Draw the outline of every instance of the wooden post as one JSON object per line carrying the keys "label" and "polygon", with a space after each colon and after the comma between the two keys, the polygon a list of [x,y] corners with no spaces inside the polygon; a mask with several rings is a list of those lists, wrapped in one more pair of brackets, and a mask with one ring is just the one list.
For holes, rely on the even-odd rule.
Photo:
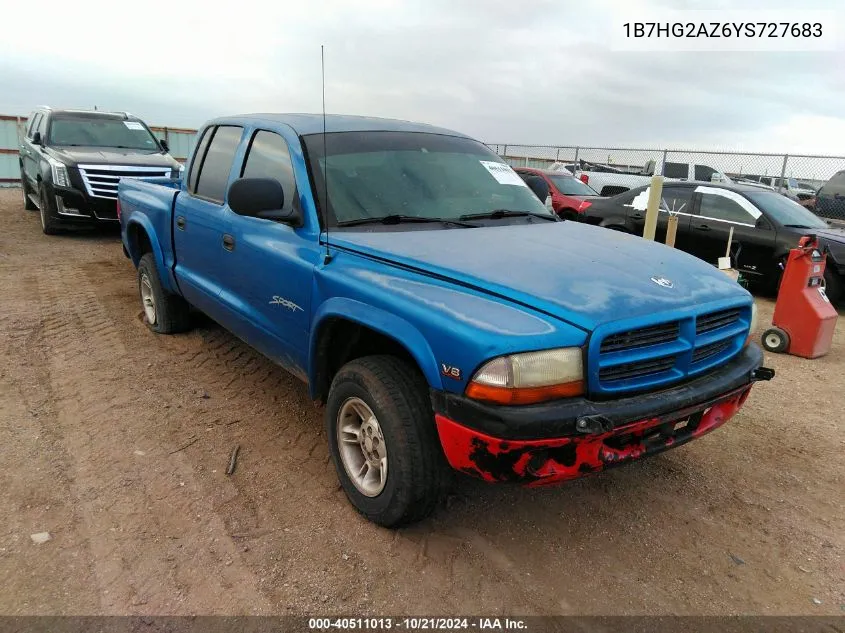
{"label": "wooden post", "polygon": [[652,176],[649,192],[643,236],[646,239],[654,241],[655,237],[657,221],[662,193],[663,177],[659,175]]}
{"label": "wooden post", "polygon": [[669,246],[674,248],[675,244],[678,225],[678,215],[670,215],[668,219],[667,226],[666,238],[665,243]]}

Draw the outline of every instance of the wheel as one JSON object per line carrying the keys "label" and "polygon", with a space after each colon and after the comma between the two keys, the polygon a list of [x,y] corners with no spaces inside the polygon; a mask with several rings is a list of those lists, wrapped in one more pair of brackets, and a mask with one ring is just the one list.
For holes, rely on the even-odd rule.
{"label": "wheel", "polygon": [[825,269],[824,277],[825,283],[825,292],[828,298],[833,304],[837,304],[841,301],[843,294],[843,283],[838,274],[829,267]]}
{"label": "wheel", "polygon": [[33,211],[39,208],[29,197],[30,191],[29,184],[23,171],[21,171],[21,187],[23,194],[23,198],[24,206],[25,210],[29,211]]}
{"label": "wheel", "polygon": [[777,327],[773,327],[768,329],[763,333],[761,341],[764,348],[768,351],[775,353],[782,353],[788,349],[790,341],[789,335],[783,330]]}
{"label": "wheel", "polygon": [[448,470],[438,438],[428,394],[428,385],[420,374],[405,362],[395,356],[370,356],[353,360],[341,368],[332,382],[327,401],[325,420],[331,456],[343,489],[353,506],[369,520],[386,527],[395,527],[422,519],[433,511],[448,479]]}
{"label": "wheel", "polygon": [[52,213],[53,206],[50,201],[45,185],[42,184],[39,189],[39,209],[42,232],[47,235],[55,235],[61,232],[60,224],[55,218]]}
{"label": "wheel", "polygon": [[188,304],[182,297],[167,292],[162,288],[153,253],[146,253],[141,258],[138,268],[138,274],[139,292],[144,313],[144,321],[152,331],[162,334],[171,334],[187,331],[190,327],[190,309]]}

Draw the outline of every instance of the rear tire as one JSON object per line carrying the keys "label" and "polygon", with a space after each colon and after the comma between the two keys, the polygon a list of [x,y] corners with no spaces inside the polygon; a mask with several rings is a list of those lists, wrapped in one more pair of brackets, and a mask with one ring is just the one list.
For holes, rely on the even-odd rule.
{"label": "rear tire", "polygon": [[839,304],[842,299],[843,293],[843,281],[839,275],[829,267],[827,267],[824,274],[825,286],[825,292],[829,300],[834,304]]}
{"label": "rear tire", "polygon": [[782,328],[773,327],[766,330],[761,337],[761,341],[764,348],[768,351],[775,353],[780,353],[784,352],[788,349],[790,342],[790,337]]}
{"label": "rear tire", "polygon": [[61,233],[61,225],[53,215],[53,205],[50,204],[50,198],[47,192],[46,186],[42,183],[39,189],[39,201],[40,207],[39,211],[41,223],[42,231],[45,235],[55,235]]}
{"label": "rear tire", "polygon": [[162,288],[153,253],[146,253],[141,258],[138,268],[138,276],[139,292],[144,313],[143,318],[148,328],[157,333],[164,334],[172,334],[187,331],[190,327],[190,309],[188,304],[182,297],[167,292]]}
{"label": "rear tire", "polygon": [[38,206],[28,197],[31,193],[28,182],[24,173],[21,170],[21,186],[23,193],[24,202],[24,206],[25,210],[30,211],[38,210]]}
{"label": "rear tire", "polygon": [[[391,528],[423,519],[433,511],[445,488],[449,472],[438,438],[426,382],[417,370],[396,356],[377,355],[356,359],[343,366],[333,380],[327,401],[325,422],[331,455],[342,487],[353,506],[370,521]],[[373,447],[382,452],[373,453]],[[383,469],[384,479],[379,479]]]}

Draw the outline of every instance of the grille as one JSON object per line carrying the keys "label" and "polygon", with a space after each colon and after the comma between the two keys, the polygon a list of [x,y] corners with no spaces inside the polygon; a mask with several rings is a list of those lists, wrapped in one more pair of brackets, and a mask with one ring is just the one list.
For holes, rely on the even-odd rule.
{"label": "grille", "polygon": [[671,322],[643,328],[612,334],[603,339],[600,349],[600,353],[604,353],[637,348],[669,342],[676,340],[679,335],[679,322]]}
{"label": "grille", "polygon": [[599,379],[603,382],[609,382],[634,378],[641,378],[647,376],[664,372],[673,368],[675,364],[675,356],[668,356],[663,358],[651,359],[623,364],[611,367],[602,368],[599,373]]}
{"label": "grille", "polygon": [[716,355],[730,348],[733,344],[732,340],[728,339],[700,347],[693,352],[692,361],[694,363],[699,362]]}
{"label": "grille", "polygon": [[129,177],[136,178],[144,178],[167,177],[171,175],[172,169],[167,167],[114,166],[110,165],[78,165],[79,171],[88,194],[94,197],[112,199],[117,199],[117,187],[120,179]]}
{"label": "grille", "polygon": [[717,329],[726,326],[734,324],[740,317],[740,308],[733,308],[699,316],[696,320],[696,335],[700,335]]}

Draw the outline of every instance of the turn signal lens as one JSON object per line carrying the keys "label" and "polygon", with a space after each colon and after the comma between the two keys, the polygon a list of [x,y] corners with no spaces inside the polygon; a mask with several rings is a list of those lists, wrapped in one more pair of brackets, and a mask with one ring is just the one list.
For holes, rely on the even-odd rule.
{"label": "turn signal lens", "polygon": [[466,389],[466,395],[474,399],[509,405],[531,404],[556,399],[580,395],[584,393],[584,384],[582,350],[578,348],[562,348],[558,349],[504,356],[494,359],[486,363],[478,370]]}
{"label": "turn signal lens", "polygon": [[591,206],[593,204],[589,201],[585,200],[580,203],[580,204],[578,208],[578,212],[581,213]]}

